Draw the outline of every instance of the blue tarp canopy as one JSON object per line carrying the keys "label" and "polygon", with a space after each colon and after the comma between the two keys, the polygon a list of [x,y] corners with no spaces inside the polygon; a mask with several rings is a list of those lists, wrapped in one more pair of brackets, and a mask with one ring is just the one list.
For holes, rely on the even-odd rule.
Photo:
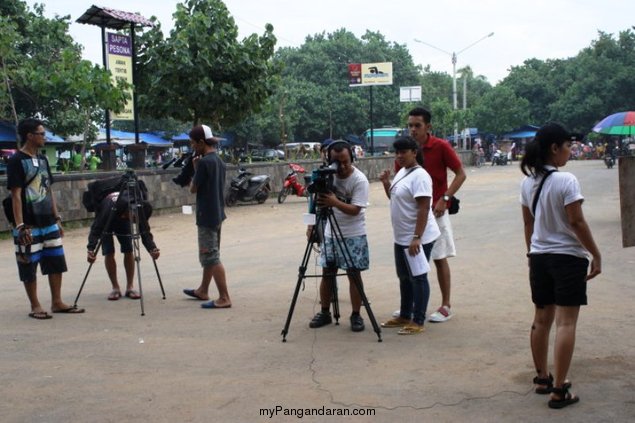
{"label": "blue tarp canopy", "polygon": [[[189,144],[189,134],[184,132],[174,136],[170,139],[178,145],[185,145]],[[225,148],[233,146],[233,139],[228,136],[226,137],[220,137],[220,147]],[[226,134],[221,134],[224,135]]]}
{"label": "blue tarp canopy", "polygon": [[[16,141],[15,126],[7,122],[0,122],[0,147],[5,148],[16,148]],[[61,145],[67,143],[64,139],[45,129],[46,134],[45,136],[47,143],[54,144],[59,144]]]}
{"label": "blue tarp canopy", "polygon": [[530,138],[534,137],[539,127],[534,125],[523,125],[522,127],[516,128],[509,133],[504,134],[503,138],[505,139],[526,138]]}
{"label": "blue tarp canopy", "polygon": [[[467,134],[469,134],[469,138],[474,138],[478,136],[479,132],[478,133],[478,128],[467,128],[462,131],[458,132],[457,137],[457,139],[460,139],[467,138]],[[449,135],[446,140],[453,141],[454,141],[454,135]]]}
{"label": "blue tarp canopy", "polygon": [[[133,132],[122,131],[111,129],[110,134],[111,141],[122,146],[133,144],[135,141],[135,133]],[[139,141],[154,147],[171,147],[173,143],[154,134],[146,133],[139,133]],[[100,128],[99,133],[98,140],[103,142],[106,138],[106,131],[104,128]],[[95,146],[103,144],[101,142]]]}

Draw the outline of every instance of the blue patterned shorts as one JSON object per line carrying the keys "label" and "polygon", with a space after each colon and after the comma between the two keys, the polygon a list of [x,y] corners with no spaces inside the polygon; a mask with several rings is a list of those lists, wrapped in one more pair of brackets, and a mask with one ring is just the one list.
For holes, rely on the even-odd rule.
{"label": "blue patterned shorts", "polygon": [[[323,267],[336,267],[344,270],[348,269],[348,259],[340,244],[334,242],[334,238],[330,237],[325,237],[321,250],[319,264]],[[353,268],[361,271],[369,268],[369,250],[367,240],[367,235],[345,238],[344,242],[350,255],[350,261]]]}

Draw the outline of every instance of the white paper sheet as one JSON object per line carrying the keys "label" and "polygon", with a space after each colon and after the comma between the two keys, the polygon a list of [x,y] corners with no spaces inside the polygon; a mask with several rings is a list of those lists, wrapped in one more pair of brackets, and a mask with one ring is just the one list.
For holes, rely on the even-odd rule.
{"label": "white paper sheet", "polygon": [[430,272],[430,266],[422,248],[419,249],[419,253],[415,256],[411,256],[407,247],[404,250],[405,257],[406,255],[408,265],[411,272],[412,276],[418,276]]}

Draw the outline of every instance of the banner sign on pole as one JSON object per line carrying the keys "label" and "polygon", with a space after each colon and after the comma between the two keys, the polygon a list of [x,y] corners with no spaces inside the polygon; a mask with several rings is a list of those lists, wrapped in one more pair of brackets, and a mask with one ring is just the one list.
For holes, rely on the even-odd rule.
{"label": "banner sign on pole", "polygon": [[393,79],[392,62],[383,62],[381,63],[353,64],[348,64],[348,72],[349,86],[353,87],[362,86],[385,85],[392,85]]}
{"label": "banner sign on pole", "polygon": [[422,90],[421,86],[411,86],[407,87],[400,87],[400,102],[416,102],[421,101],[422,94]]}
{"label": "banner sign on pole", "polygon": [[[112,33],[108,33],[107,47],[108,57],[108,68],[111,72],[114,84],[118,80],[122,79],[132,85],[133,81],[132,70],[132,45],[130,36]],[[129,89],[128,92],[130,96],[122,112],[117,114],[112,114],[112,120],[134,120],[133,109],[132,89]]]}

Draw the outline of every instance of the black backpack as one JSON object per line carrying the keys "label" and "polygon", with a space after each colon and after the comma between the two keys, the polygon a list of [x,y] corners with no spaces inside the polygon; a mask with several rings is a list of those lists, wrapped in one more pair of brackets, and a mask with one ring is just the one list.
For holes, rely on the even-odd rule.
{"label": "black backpack", "polygon": [[[124,191],[129,180],[125,175],[122,177],[115,177],[97,180],[92,182],[87,185],[87,191],[84,192],[82,198],[82,203],[88,212],[95,212],[100,204],[106,197],[110,193]],[[137,195],[143,200],[147,200],[147,188],[143,180],[136,179],[138,192]]]}

